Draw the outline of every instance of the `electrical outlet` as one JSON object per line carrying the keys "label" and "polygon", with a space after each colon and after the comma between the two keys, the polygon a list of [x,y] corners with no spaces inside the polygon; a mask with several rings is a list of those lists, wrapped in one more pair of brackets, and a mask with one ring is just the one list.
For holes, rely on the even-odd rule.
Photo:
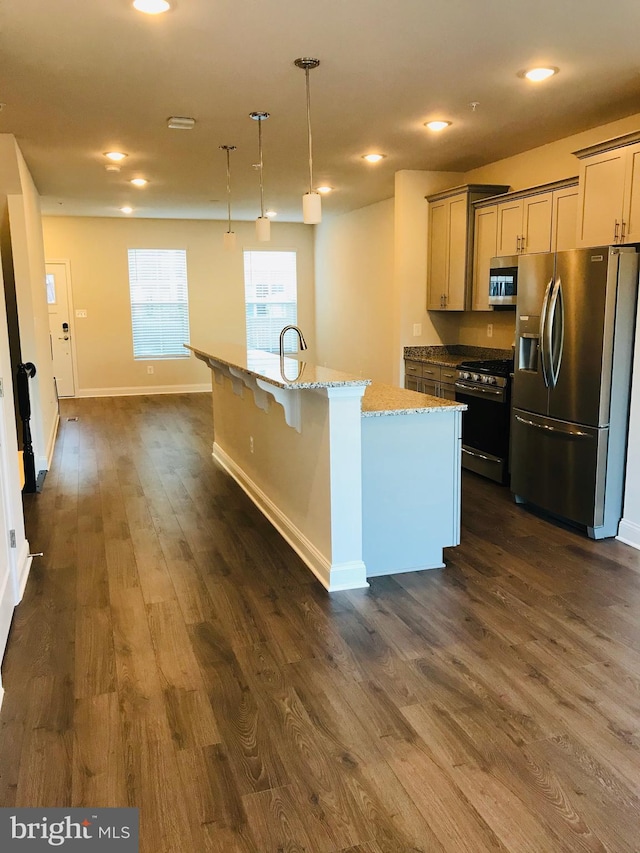
{"label": "electrical outlet", "polygon": [[417,323],[413,324],[413,336],[416,337],[420,336],[422,333],[422,324],[420,323]]}
{"label": "electrical outlet", "polygon": [[489,323],[488,325],[487,323],[487,337],[490,338],[493,336],[493,324]]}
{"label": "electrical outlet", "polygon": [[78,318],[87,318],[87,311],[84,309],[79,309],[75,311],[75,317]]}
{"label": "electrical outlet", "polygon": [[252,454],[254,453],[254,440],[253,436],[250,436],[249,441],[249,446],[251,455]]}
{"label": "electrical outlet", "polygon": [[153,374],[154,372],[154,366],[152,365],[148,365],[147,368],[147,373],[149,374]]}

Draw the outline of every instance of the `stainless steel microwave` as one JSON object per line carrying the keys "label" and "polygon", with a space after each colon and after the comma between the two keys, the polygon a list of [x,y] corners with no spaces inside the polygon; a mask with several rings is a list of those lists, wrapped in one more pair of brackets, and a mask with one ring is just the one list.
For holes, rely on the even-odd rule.
{"label": "stainless steel microwave", "polygon": [[518,256],[495,257],[490,260],[489,290],[489,305],[496,307],[515,307],[517,298]]}

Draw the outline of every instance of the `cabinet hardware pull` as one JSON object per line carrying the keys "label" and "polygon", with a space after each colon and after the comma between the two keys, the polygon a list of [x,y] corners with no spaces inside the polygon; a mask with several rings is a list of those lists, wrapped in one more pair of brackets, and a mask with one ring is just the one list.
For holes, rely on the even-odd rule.
{"label": "cabinet hardware pull", "polygon": [[621,234],[621,242],[624,242],[625,239],[626,223],[623,219],[622,221]]}
{"label": "cabinet hardware pull", "polygon": [[520,252],[520,237],[518,234],[517,239],[517,244],[516,253],[519,254]]}
{"label": "cabinet hardware pull", "polygon": [[520,252],[523,253],[525,252],[525,236],[523,235],[522,234],[521,239]]}
{"label": "cabinet hardware pull", "polygon": [[619,223],[617,219],[615,221],[614,238],[614,242],[617,242],[619,237]]}

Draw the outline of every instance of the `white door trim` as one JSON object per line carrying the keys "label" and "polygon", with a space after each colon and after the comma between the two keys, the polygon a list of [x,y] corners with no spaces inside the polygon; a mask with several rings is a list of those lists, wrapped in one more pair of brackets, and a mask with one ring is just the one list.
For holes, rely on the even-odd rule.
{"label": "white door trim", "polygon": [[78,397],[78,372],[76,342],[76,331],[75,314],[73,302],[73,291],[71,279],[71,267],[69,259],[46,258],[45,263],[45,269],[47,264],[60,264],[65,266],[67,293],[67,302],[72,332],[71,337],[71,345],[72,367],[74,379],[75,394],[74,396]]}

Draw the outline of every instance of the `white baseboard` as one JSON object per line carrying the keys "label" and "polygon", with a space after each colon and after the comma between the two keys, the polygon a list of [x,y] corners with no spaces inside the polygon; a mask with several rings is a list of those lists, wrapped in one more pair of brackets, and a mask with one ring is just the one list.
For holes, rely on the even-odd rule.
{"label": "white baseboard", "polygon": [[1,709],[5,691],[1,684],[0,685],[0,709]]}
{"label": "white baseboard", "polygon": [[333,565],[316,547],[291,520],[237,464],[214,442],[213,449],[213,457],[221,466],[238,484],[257,507],[295,551],[316,577],[329,592],[368,587],[368,582],[361,582],[365,572],[365,567],[363,561],[352,561]]}
{"label": "white baseboard", "polygon": [[620,522],[617,539],[630,546],[640,550],[640,524],[638,524],[624,519]]}
{"label": "white baseboard", "polygon": [[56,412],[55,417],[47,444],[46,455],[46,460],[39,459],[37,471],[46,470],[50,470],[54,452],[56,439],[59,427],[60,419],[58,410]]}
{"label": "white baseboard", "polygon": [[17,576],[16,605],[21,601],[26,587],[33,558],[29,554],[29,545],[28,540],[24,539],[17,557],[16,570]]}
{"label": "white baseboard", "polygon": [[78,390],[76,397],[103,397],[126,396],[149,395],[211,392],[211,383],[198,383],[185,385],[145,386],[118,387],[108,388],[87,388]]}

